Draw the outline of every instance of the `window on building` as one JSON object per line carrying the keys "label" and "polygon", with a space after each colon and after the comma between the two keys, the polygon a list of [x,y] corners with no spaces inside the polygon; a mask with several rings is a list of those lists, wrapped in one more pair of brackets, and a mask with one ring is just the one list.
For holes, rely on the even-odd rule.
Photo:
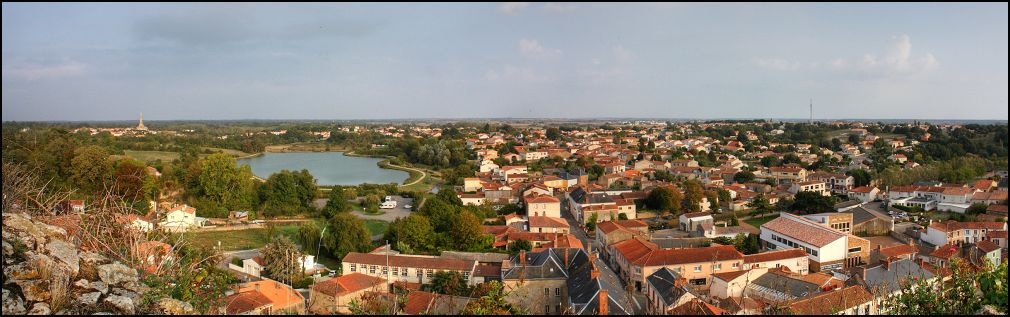
{"label": "window on building", "polygon": [[376,271],[377,267],[374,265],[373,265],[369,267],[369,273],[370,273],[374,274]]}
{"label": "window on building", "polygon": [[545,296],[549,296],[550,294],[549,288],[545,288],[544,290],[544,294]]}
{"label": "window on building", "polygon": [[556,297],[560,297],[561,295],[560,288],[555,288],[555,295]]}
{"label": "window on building", "polygon": [[702,266],[700,265],[694,267],[694,272],[701,272],[702,268]]}
{"label": "window on building", "polygon": [[700,279],[691,279],[689,282],[693,285],[705,285],[706,283],[706,279],[702,278]]}
{"label": "window on building", "polygon": [[350,264],[350,272],[356,272],[356,264]]}
{"label": "window on building", "polygon": [[711,266],[714,271],[721,270],[721,264],[716,264]]}
{"label": "window on building", "polygon": [[399,275],[399,268],[393,268],[392,271],[392,275]]}
{"label": "window on building", "polygon": [[556,305],[555,306],[555,313],[560,313],[561,311],[561,306],[562,305],[558,304]]}

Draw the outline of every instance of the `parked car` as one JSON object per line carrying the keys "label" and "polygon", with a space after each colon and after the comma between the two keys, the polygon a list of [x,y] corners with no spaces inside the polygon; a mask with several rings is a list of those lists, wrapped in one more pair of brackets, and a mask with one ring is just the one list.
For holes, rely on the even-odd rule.
{"label": "parked car", "polygon": [[405,209],[411,209],[412,207],[413,206],[408,204],[403,206]]}

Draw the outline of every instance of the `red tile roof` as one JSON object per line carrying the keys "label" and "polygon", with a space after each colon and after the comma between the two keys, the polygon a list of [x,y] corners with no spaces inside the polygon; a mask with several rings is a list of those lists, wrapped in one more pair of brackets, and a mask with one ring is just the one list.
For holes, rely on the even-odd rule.
{"label": "red tile roof", "polygon": [[834,314],[871,301],[874,296],[862,286],[856,285],[841,290],[819,293],[792,303],[789,308],[792,313],[804,315],[827,315]]}
{"label": "red tile roof", "polygon": [[385,279],[355,272],[350,274],[345,275],[315,284],[311,288],[316,291],[330,296],[337,297],[362,290],[372,288],[381,285],[385,283]]}
{"label": "red tile roof", "polygon": [[897,245],[880,249],[880,255],[885,258],[902,256],[903,255],[912,254],[917,252],[917,248],[911,245],[907,244],[900,244],[902,245]]}
{"label": "red tile roof", "polygon": [[616,243],[610,246],[618,253],[622,255],[628,262],[634,262],[654,251],[660,249],[657,245],[651,242],[645,240],[635,236],[634,238]]}
{"label": "red tile roof", "polygon": [[783,215],[762,225],[761,228],[765,228],[816,247],[822,247],[847,236],[844,233],[825,227],[819,225],[801,217],[786,217],[784,212]]}
{"label": "red tile roof", "polygon": [[226,297],[222,299],[226,306],[226,313],[230,315],[234,315],[247,313],[259,308],[271,305],[271,301],[262,293],[258,291],[251,291],[249,292],[239,293]]}
{"label": "red tile roof", "polygon": [[802,248],[792,248],[794,249],[789,249],[765,252],[756,254],[747,255],[743,255],[744,263],[757,263],[782,260],[809,256]]}
{"label": "red tile roof", "polygon": [[732,246],[720,246],[722,245],[702,248],[669,249],[663,250],[655,250],[633,262],[633,263],[644,267],[653,266],[660,266],[682,264],[720,261],[739,260],[743,260],[743,255]]}
{"label": "red tile roof", "polygon": [[545,195],[538,195],[534,196],[529,196],[525,197],[525,200],[527,204],[536,203],[560,203],[559,199],[551,196]]}
{"label": "red tile roof", "polygon": [[570,227],[569,226],[566,220],[562,218],[542,216],[529,216],[528,219],[530,228],[537,227],[567,228]]}
{"label": "red tile roof", "polygon": [[719,273],[712,273],[713,277],[718,278],[724,281],[728,282],[733,280],[748,273],[751,270],[742,270],[740,271],[735,271]]}

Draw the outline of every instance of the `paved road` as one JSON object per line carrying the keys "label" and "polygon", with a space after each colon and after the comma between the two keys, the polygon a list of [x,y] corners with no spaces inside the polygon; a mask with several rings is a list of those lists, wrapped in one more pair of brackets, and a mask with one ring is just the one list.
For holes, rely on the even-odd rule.
{"label": "paved road", "polygon": [[[625,290],[627,286],[602,259],[597,258],[597,267],[600,268],[601,278],[605,280],[606,284],[613,285],[618,285],[622,288],[619,290],[608,290],[613,297],[623,306],[627,309],[631,309],[634,314],[638,315],[646,313],[644,309],[646,304],[644,296],[637,296]],[[598,254],[601,246],[595,244],[595,239],[590,239],[585,231],[580,227],[572,214],[568,212],[567,205],[567,200],[562,199],[561,207],[563,216],[569,224],[571,233],[577,237],[586,246],[592,244],[593,251]]]}

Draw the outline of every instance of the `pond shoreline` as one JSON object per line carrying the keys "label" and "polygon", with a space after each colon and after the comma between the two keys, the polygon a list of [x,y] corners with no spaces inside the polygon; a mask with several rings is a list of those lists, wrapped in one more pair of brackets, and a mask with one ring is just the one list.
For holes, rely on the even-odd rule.
{"label": "pond shoreline", "polygon": [[[342,153],[342,156],[348,157],[367,158],[382,159],[375,163],[377,167],[386,170],[406,172],[409,175],[401,181],[395,183],[399,186],[403,186],[410,183],[411,181],[416,182],[423,178],[424,173],[410,168],[392,164],[389,160],[393,157],[387,156],[358,154],[344,149],[339,150],[321,151],[282,150],[268,150],[237,158],[235,160],[246,160],[266,156],[266,154],[276,154],[323,153]],[[363,183],[352,185],[337,185],[333,184],[325,185],[317,185],[320,187],[345,186],[354,186],[373,182],[361,182]],[[270,176],[262,176],[254,174],[254,176],[260,179],[264,179]],[[387,184],[385,183],[377,183],[380,184]]]}

